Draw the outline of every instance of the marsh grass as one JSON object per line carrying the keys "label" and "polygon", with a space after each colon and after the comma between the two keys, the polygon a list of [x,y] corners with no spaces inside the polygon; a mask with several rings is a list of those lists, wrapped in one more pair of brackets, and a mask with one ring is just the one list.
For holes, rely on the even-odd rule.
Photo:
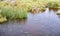
{"label": "marsh grass", "polygon": [[48,8],[51,9],[55,9],[59,7],[57,2],[48,2]]}
{"label": "marsh grass", "polygon": [[27,11],[24,9],[15,7],[7,8],[4,7],[0,9],[2,10],[1,14],[6,17],[12,19],[18,19],[27,18]]}

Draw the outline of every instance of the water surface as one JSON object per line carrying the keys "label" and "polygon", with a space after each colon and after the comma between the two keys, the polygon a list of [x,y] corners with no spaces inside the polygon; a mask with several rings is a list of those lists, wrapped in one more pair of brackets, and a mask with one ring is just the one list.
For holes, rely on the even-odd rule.
{"label": "water surface", "polygon": [[[11,21],[9,20],[8,22],[1,24],[0,25],[0,36],[60,36],[60,16],[58,15],[56,15],[56,13],[57,11],[50,10],[47,8],[46,7],[46,11],[42,13],[35,13],[37,14],[28,13],[28,15],[27,19],[19,21],[13,20],[15,21]],[[59,10],[58,9],[58,11],[59,11]]]}

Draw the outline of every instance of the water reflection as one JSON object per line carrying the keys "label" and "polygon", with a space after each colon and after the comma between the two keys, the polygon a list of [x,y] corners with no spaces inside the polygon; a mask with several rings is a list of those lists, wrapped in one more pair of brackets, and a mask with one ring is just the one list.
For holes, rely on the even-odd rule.
{"label": "water reflection", "polygon": [[55,12],[59,10],[58,8],[55,9],[51,8],[53,9],[49,9],[49,11],[54,10],[52,11],[56,11]]}
{"label": "water reflection", "polygon": [[30,13],[35,14],[42,13],[46,11],[47,10],[43,10],[39,11],[37,9],[37,12],[31,12],[30,10]]}
{"label": "water reflection", "polygon": [[56,15],[58,16],[59,19],[60,17],[60,15]]}

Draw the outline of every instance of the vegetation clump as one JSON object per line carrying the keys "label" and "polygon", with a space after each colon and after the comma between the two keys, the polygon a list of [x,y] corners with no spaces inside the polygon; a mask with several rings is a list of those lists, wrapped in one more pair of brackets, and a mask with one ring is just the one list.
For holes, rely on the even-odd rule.
{"label": "vegetation clump", "polygon": [[57,12],[57,15],[60,15],[60,12]]}
{"label": "vegetation clump", "polygon": [[0,23],[2,23],[7,21],[7,18],[2,16],[0,13]]}
{"label": "vegetation clump", "polygon": [[48,8],[50,8],[54,9],[58,8],[58,3],[56,2],[49,2],[48,4]]}
{"label": "vegetation clump", "polygon": [[11,8],[6,7],[2,7],[1,10],[2,10],[1,14],[4,16],[6,16],[6,18],[14,19],[18,19],[16,18],[20,19],[27,18],[27,11],[25,9],[14,7],[9,7]]}

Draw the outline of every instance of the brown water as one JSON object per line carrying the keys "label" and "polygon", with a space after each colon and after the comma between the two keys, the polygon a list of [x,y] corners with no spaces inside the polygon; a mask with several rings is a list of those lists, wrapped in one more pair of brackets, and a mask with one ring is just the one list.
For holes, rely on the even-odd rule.
{"label": "brown water", "polygon": [[28,18],[24,20],[18,21],[9,21],[6,23],[0,24],[0,36],[60,36],[60,16],[56,15],[56,12],[58,11],[49,10],[51,11],[49,11],[48,7],[45,12],[41,13],[31,14],[33,13],[28,13]]}

